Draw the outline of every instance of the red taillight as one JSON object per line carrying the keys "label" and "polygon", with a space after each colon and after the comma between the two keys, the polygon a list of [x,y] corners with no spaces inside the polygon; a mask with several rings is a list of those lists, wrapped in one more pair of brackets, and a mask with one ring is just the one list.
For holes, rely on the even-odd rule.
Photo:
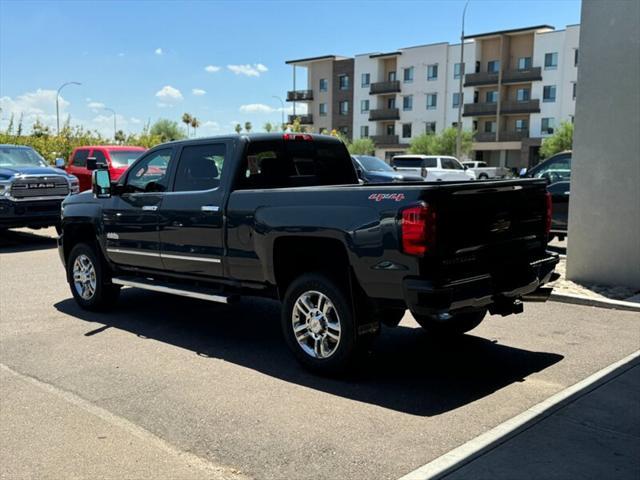
{"label": "red taillight", "polygon": [[545,228],[545,232],[547,235],[550,233],[552,222],[552,198],[550,193],[546,192],[545,196],[546,206]]}
{"label": "red taillight", "polygon": [[401,226],[402,244],[403,252],[410,255],[421,256],[430,251],[435,246],[436,230],[436,217],[435,210],[427,204],[405,208],[402,212]]}
{"label": "red taillight", "polygon": [[298,140],[309,141],[313,141],[313,139],[312,135],[308,134],[294,133],[286,133],[284,134],[283,135],[283,139],[286,140]]}

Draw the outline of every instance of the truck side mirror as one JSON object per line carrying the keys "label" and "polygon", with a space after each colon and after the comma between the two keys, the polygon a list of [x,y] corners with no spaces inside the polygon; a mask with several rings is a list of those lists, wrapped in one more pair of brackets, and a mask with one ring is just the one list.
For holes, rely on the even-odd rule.
{"label": "truck side mirror", "polygon": [[92,189],[93,193],[96,198],[107,198],[111,197],[111,182],[109,170],[102,169],[94,170],[92,173]]}
{"label": "truck side mirror", "polygon": [[55,167],[61,169],[65,167],[65,160],[62,158],[56,158],[55,161]]}
{"label": "truck side mirror", "polygon": [[97,169],[97,161],[96,157],[88,157],[86,161],[86,169],[92,171]]}

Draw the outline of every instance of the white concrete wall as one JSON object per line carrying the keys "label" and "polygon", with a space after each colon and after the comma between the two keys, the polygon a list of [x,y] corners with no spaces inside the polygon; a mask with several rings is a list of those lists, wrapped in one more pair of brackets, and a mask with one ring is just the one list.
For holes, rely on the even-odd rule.
{"label": "white concrete wall", "polygon": [[[457,122],[458,113],[458,109],[453,107],[453,93],[459,91],[459,80],[454,78],[454,68],[455,64],[460,62],[460,44],[448,46],[448,56],[449,60],[447,68],[446,97],[445,124],[440,129],[451,127],[454,122]],[[475,63],[477,56],[477,43],[472,41],[465,42],[464,55],[465,68],[467,73],[473,72],[475,68]],[[463,94],[462,105],[465,103],[473,103],[474,87],[463,87]],[[472,130],[473,124],[473,118],[462,116],[463,129],[468,130]]]}
{"label": "white concrete wall", "polygon": [[369,136],[380,134],[376,130],[376,122],[369,122],[369,113],[361,113],[361,100],[369,100],[370,109],[376,109],[376,96],[369,95],[370,87],[361,87],[361,77],[362,73],[370,73],[370,83],[374,83],[382,80],[382,74],[378,70],[380,62],[375,58],[373,59],[369,58],[369,54],[355,55],[353,84],[354,94],[353,117],[353,135],[354,139],[361,138],[360,132],[363,125],[369,126]]}
{"label": "white concrete wall", "polygon": [[640,54],[640,2],[602,2],[598,0],[584,0],[582,5],[577,98],[569,216],[567,274],[570,279],[640,288]]}

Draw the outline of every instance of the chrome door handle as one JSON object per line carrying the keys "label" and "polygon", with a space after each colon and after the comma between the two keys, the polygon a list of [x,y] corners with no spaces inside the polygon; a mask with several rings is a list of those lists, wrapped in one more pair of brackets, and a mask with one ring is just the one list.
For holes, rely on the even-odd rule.
{"label": "chrome door handle", "polygon": [[219,207],[218,206],[210,205],[203,205],[205,206],[201,206],[201,211],[208,212],[215,212],[219,211]]}
{"label": "chrome door handle", "polygon": [[144,211],[157,211],[158,207],[159,206],[143,206],[142,209]]}

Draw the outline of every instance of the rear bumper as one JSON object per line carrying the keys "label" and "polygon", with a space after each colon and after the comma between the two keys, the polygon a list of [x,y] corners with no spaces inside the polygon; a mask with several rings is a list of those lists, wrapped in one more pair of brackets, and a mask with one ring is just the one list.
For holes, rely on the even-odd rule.
{"label": "rear bumper", "polygon": [[526,271],[518,272],[514,275],[498,276],[489,274],[458,280],[442,286],[436,286],[430,281],[417,278],[408,278],[404,280],[403,285],[404,298],[408,308],[413,312],[420,315],[426,315],[449,312],[458,310],[486,308],[498,304],[513,303],[534,292],[548,282],[559,259],[559,255],[548,252],[546,257],[530,262]]}
{"label": "rear bumper", "polygon": [[0,201],[0,227],[8,228],[31,227],[29,226],[40,227],[52,226],[60,223],[61,199],[49,200],[28,201],[14,202],[4,199]]}

